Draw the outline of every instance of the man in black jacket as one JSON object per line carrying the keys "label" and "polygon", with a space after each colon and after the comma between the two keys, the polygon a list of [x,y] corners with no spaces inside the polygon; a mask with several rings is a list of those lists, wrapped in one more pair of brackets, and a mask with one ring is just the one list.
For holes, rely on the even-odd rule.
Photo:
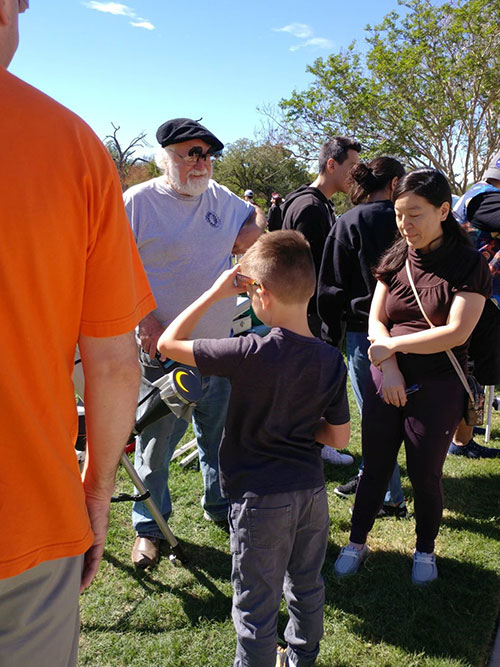
{"label": "man in black jacket", "polygon": [[[336,192],[348,192],[351,184],[350,173],[353,166],[359,162],[360,144],[352,138],[338,136],[330,139],[322,146],[319,156],[319,174],[311,184],[302,186],[287,196],[282,207],[283,219],[282,229],[293,229],[302,232],[310,244],[316,270],[316,276],[318,276],[325,242],[329,232],[335,220],[333,205],[330,199]],[[308,311],[309,325],[312,333],[319,337],[321,322],[317,314],[315,293],[309,304]]]}

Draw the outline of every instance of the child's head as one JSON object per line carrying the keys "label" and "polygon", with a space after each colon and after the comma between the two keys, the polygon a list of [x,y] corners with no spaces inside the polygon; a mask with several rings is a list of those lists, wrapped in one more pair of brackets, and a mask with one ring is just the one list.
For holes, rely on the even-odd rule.
{"label": "child's head", "polygon": [[241,261],[241,272],[257,281],[279,301],[287,305],[307,303],[314,293],[316,284],[316,277],[314,264],[309,244],[301,232],[290,230],[280,230],[262,235],[246,252]]}

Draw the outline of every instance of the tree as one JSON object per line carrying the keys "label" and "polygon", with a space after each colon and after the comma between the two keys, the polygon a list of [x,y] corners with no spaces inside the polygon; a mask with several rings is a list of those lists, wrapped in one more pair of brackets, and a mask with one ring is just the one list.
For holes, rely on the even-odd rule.
{"label": "tree", "polygon": [[397,0],[406,13],[391,12],[374,28],[367,26],[366,54],[359,53],[354,42],[345,50],[317,60],[308,69],[315,79],[307,91],[294,91],[289,99],[279,102],[280,114],[274,117],[288,145],[308,148],[300,152],[303,157],[314,156],[326,137],[336,134],[350,134],[361,141],[367,155],[391,154],[402,159],[411,167],[432,166],[443,171],[457,193],[463,193],[470,183],[479,180],[491,156],[500,147],[500,50],[500,0],[455,0],[436,6],[429,0]]}
{"label": "tree", "polygon": [[237,194],[242,195],[246,189],[252,189],[257,202],[265,206],[269,203],[272,192],[278,192],[284,197],[285,195],[310,179],[307,169],[294,157],[290,151],[280,144],[274,145],[268,142],[259,143],[246,139],[241,139],[229,145],[224,151],[223,156],[214,166],[214,179],[226,186]]}
{"label": "tree", "polygon": [[[131,141],[126,147],[122,147],[117,135],[121,127],[111,123],[114,132],[104,138],[104,142],[115,164],[119,175],[123,190],[135,183],[158,174],[154,172],[153,162],[151,158],[138,156],[133,157],[138,148],[146,147],[150,146],[145,139],[146,133],[142,132],[134,138]],[[139,170],[141,174],[152,174],[144,178],[134,179],[130,179],[131,173],[139,171],[133,168],[140,162],[146,163],[149,166],[144,170]]]}

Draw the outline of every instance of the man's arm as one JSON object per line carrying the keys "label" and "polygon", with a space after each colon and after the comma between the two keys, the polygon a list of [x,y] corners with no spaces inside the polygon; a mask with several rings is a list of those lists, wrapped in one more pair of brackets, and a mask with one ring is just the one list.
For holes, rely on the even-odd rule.
{"label": "man's arm", "polygon": [[232,251],[233,254],[243,254],[260,236],[266,230],[267,220],[261,208],[255,205],[255,211],[242,226],[236,238]]}
{"label": "man's arm", "polygon": [[85,380],[84,398],[87,436],[87,455],[83,478],[83,483],[87,508],[94,536],[94,542],[85,555],[81,586],[81,592],[89,586],[96,572],[103,553],[108,525],[110,501],[113,492],[116,469],[134,423],[140,380],[140,373],[134,332],[107,338],[97,338],[80,335],[79,346]]}

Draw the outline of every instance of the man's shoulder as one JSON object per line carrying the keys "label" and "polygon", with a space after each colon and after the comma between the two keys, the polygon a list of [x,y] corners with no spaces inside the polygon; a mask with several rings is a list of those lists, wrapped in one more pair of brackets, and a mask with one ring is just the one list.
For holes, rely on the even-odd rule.
{"label": "man's shoulder", "polygon": [[284,228],[288,227],[292,224],[300,221],[300,218],[307,218],[309,214],[313,214],[314,217],[321,216],[327,217],[329,215],[328,206],[328,202],[322,193],[318,189],[308,185],[304,185],[288,195],[282,208],[284,221]]}
{"label": "man's shoulder", "polygon": [[204,194],[210,197],[217,199],[221,199],[229,201],[234,204],[239,205],[243,207],[248,206],[247,202],[246,202],[234,193],[227,187],[223,185],[212,179],[210,179],[207,189]]}
{"label": "man's shoulder", "polygon": [[164,181],[164,176],[159,176],[134,185],[127,189],[123,194],[125,202],[138,197],[147,197],[148,195],[160,193],[164,191],[166,195],[166,189],[162,187],[162,181]]}
{"label": "man's shoulder", "polygon": [[[14,118],[17,124],[23,123],[25,118],[30,120],[30,126],[25,127],[26,132],[34,133],[33,146],[39,138],[43,142],[46,138],[52,142],[52,153],[58,150],[66,151],[69,144],[73,143],[83,145],[93,155],[100,152],[103,156],[107,154],[104,144],[86,122],[78,115],[45,93],[0,67],[0,107],[3,129],[9,132],[9,119]],[[7,107],[5,115],[2,109],[3,101]],[[43,135],[38,129],[43,123]]]}

